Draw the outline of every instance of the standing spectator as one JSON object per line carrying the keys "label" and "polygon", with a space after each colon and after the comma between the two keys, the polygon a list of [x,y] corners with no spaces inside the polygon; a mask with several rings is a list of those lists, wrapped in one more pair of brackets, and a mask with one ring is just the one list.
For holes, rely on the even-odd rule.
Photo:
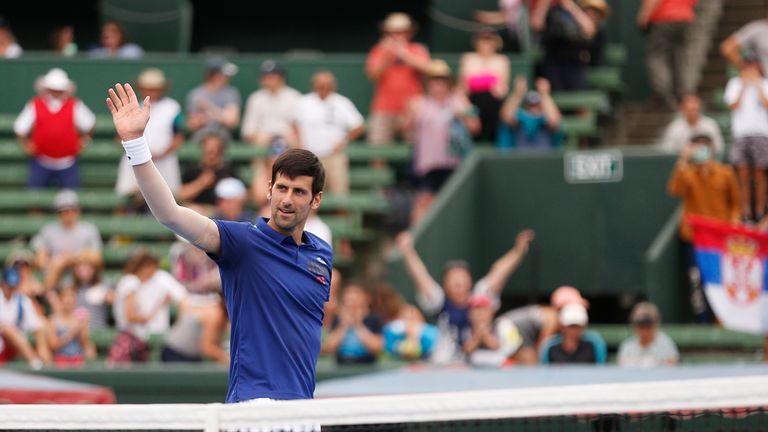
{"label": "standing spectator", "polygon": [[688,215],[701,215],[732,223],[739,223],[741,210],[738,185],[732,168],[713,160],[713,146],[711,138],[706,135],[697,135],[691,138],[691,143],[682,150],[668,184],[668,194],[682,200],[683,210],[679,233],[682,244],[681,250],[684,273],[689,279],[692,307],[698,322],[708,322],[712,319],[700,283],[700,278],[692,243],[692,229],[688,221]]}
{"label": "standing spectator", "polygon": [[560,146],[563,139],[561,127],[562,121],[562,115],[551,96],[549,83],[546,79],[540,78],[536,80],[536,90],[528,91],[527,81],[523,76],[517,76],[514,89],[503,105],[500,116],[502,121],[507,127],[503,128],[497,144],[502,149],[512,148],[527,149],[552,149]]}
{"label": "standing spectator", "polygon": [[469,96],[470,102],[478,108],[481,130],[476,138],[482,141],[496,141],[499,113],[504,97],[508,93],[510,77],[510,63],[508,57],[497,52],[503,47],[501,37],[492,30],[485,29],[475,34],[474,41],[475,51],[462,55],[460,62],[459,80]]}
{"label": "standing spectator", "polygon": [[469,300],[472,294],[488,294],[493,301],[494,310],[498,308],[500,294],[508,279],[520,264],[527,253],[529,244],[535,238],[532,230],[524,230],[517,235],[514,246],[501,257],[495,261],[488,273],[473,285],[472,277],[468,265],[465,261],[450,261],[445,264],[443,272],[442,285],[433,278],[415,248],[410,233],[401,233],[396,240],[397,245],[403,256],[406,268],[416,288],[416,301],[420,308],[429,316],[436,317],[443,345],[435,360],[439,362],[447,362],[465,358],[461,350],[466,340],[466,335],[470,326],[469,317]]}
{"label": "standing spectator", "polygon": [[224,157],[227,141],[221,133],[209,133],[200,138],[201,155],[199,163],[185,167],[182,173],[182,185],[178,195],[179,201],[194,203],[203,206],[202,211],[207,213],[215,203],[215,188],[220,180],[231,177],[238,178],[234,168]]}
{"label": "standing spectator", "polygon": [[597,32],[597,25],[583,9],[572,0],[563,0],[557,5],[548,10],[546,27],[542,34],[542,43],[544,50],[543,67],[543,75],[551,84],[552,89],[556,91],[564,91],[583,90],[587,88],[587,69],[589,62],[589,56],[588,45]]}
{"label": "standing spectator", "polygon": [[40,94],[28,102],[14,122],[14,131],[25,152],[32,157],[29,170],[28,187],[34,189],[50,187],[55,184],[62,188],[75,189],[80,186],[80,179],[77,158],[89,137],[95,124],[95,115],[82,101],[74,97],[74,86],[63,69],[53,68],[39,80]]}
{"label": "standing spectator", "polygon": [[605,53],[605,47],[607,43],[607,37],[606,32],[602,25],[610,13],[610,9],[605,0],[580,0],[581,7],[594,24],[596,31],[592,38],[586,42],[586,51],[582,51],[582,56],[586,55],[587,59],[586,63],[591,67],[603,65],[604,61]]}
{"label": "standing spectator", "polygon": [[282,65],[272,60],[267,60],[261,64],[260,70],[261,76],[260,82],[261,88],[250,95],[247,100],[241,128],[241,137],[257,147],[269,149],[269,159],[255,159],[253,165],[253,176],[251,189],[256,203],[261,207],[266,201],[267,189],[271,173],[271,166],[274,159],[288,147],[296,144],[296,138],[291,123],[301,95],[298,91],[286,85],[286,72]]}
{"label": "standing spectator", "polygon": [[32,238],[31,244],[37,255],[37,265],[42,269],[46,269],[46,278],[44,284],[47,288],[52,288],[54,282],[63,269],[70,267],[79,253],[85,250],[95,250],[101,258],[102,242],[100,234],[96,226],[89,222],[81,221],[78,195],[72,190],[62,190],[54,198],[54,207],[58,215],[58,221],[44,226],[38,234]]}
{"label": "standing spectator", "polygon": [[556,5],[559,0],[499,0],[499,11],[475,11],[475,19],[480,22],[487,25],[493,25],[506,24],[511,36],[519,38],[524,38],[520,30],[519,21],[523,6],[527,5],[530,25],[530,29],[535,33],[539,33],[544,30],[546,23],[546,16],[551,6]]}
{"label": "standing spectator", "polygon": [[7,58],[5,59],[17,58],[21,56],[23,52],[23,50],[16,40],[11,30],[9,21],[0,15],[0,58]]}
{"label": "standing spectator", "polygon": [[410,99],[422,93],[422,76],[427,73],[430,63],[430,54],[425,46],[411,41],[417,28],[409,16],[403,13],[390,13],[381,25],[382,36],[378,43],[371,49],[366,62],[366,75],[374,83],[375,87],[369,123],[368,142],[374,145],[382,145],[392,143],[395,139],[402,116]]}
{"label": "standing spectator", "polygon": [[660,146],[663,150],[679,154],[688,144],[692,136],[701,134],[710,136],[713,141],[715,152],[719,155],[723,153],[724,149],[724,144],[722,134],[720,128],[715,120],[701,114],[701,101],[698,95],[692,94],[688,94],[683,97],[679,105],[679,115],[668,125],[661,141]]}
{"label": "standing spectator", "polygon": [[144,56],[144,51],[139,45],[129,42],[125,28],[121,23],[114,21],[107,21],[102,25],[100,39],[100,45],[93,48],[88,52],[91,57],[104,58],[113,57],[127,59],[136,59]]}
{"label": "standing spectator", "polygon": [[161,354],[161,361],[166,362],[201,362],[205,360],[212,360],[225,365],[229,364],[230,355],[222,347],[222,336],[227,326],[227,314],[223,298],[218,294],[218,301],[199,304],[188,300],[182,302],[180,308],[180,315],[166,336]]}
{"label": "standing spectator", "polygon": [[[43,362],[50,362],[51,356],[45,337],[45,323],[38,314],[29,298],[17,291],[20,278],[17,270],[12,267],[6,267],[2,269],[0,285],[0,365],[15,358],[20,353],[32,368],[38,370],[43,366]],[[30,344],[27,338],[27,332],[33,332],[35,336],[35,348]]]}
{"label": "standing spectator", "polygon": [[74,56],[78,51],[78,47],[75,42],[74,33],[74,27],[70,25],[63,26],[57,27],[51,31],[50,47],[52,51],[62,56],[69,57]]}
{"label": "standing spectator", "polygon": [[[142,98],[147,96],[151,98],[152,116],[145,132],[149,143],[153,162],[174,193],[178,192],[181,186],[181,177],[177,153],[184,141],[184,121],[180,103],[165,95],[168,89],[168,83],[162,70],[155,68],[148,68],[141,72],[137,79],[137,85]],[[120,162],[115,190],[119,195],[131,195],[137,197],[137,201],[143,202],[129,161],[124,154]]]}
{"label": "standing spectator", "polygon": [[671,366],[678,364],[679,353],[675,343],[667,334],[659,330],[660,314],[655,304],[647,302],[642,302],[635,305],[630,315],[630,321],[636,334],[621,342],[618,351],[618,363],[622,366],[644,367]]}
{"label": "standing spectator", "polygon": [[689,29],[695,17],[694,8],[698,0],[643,0],[637,16],[638,25],[642,31],[647,32],[646,53],[646,60],[650,81],[657,98],[665,103],[670,108],[675,109],[679,98],[694,91],[688,81],[687,60]]}
{"label": "standing spectator", "polygon": [[86,310],[78,307],[78,296],[75,286],[66,286],[58,290],[58,296],[60,300],[60,308],[50,318],[48,329],[48,339],[50,347],[54,354],[54,364],[60,367],[83,366],[86,359],[91,360],[96,359],[96,348],[90,338],[89,327],[89,317]]}
{"label": "standing spectator", "polygon": [[247,222],[253,223],[256,219],[256,214],[252,211],[245,208],[247,196],[247,190],[243,182],[236,178],[230,177],[219,181],[215,187],[216,203],[214,218],[230,221]]}
{"label": "standing spectator", "polygon": [[[763,77],[758,60],[752,54],[742,57],[742,65],[739,75],[730,79],[725,89],[724,100],[731,110],[731,127],[733,139],[730,155],[731,163],[737,167],[741,197],[742,216],[749,220],[758,220],[765,215],[768,184],[765,171],[768,166],[768,99],[768,80]],[[751,184],[754,180],[754,197],[751,193]],[[754,203],[754,214],[751,208]]]}
{"label": "standing spectator", "polygon": [[413,170],[418,179],[420,192],[415,199],[411,216],[411,223],[415,224],[424,216],[431,205],[434,197],[459,164],[463,154],[453,146],[453,133],[455,128],[462,128],[469,135],[476,135],[480,130],[480,122],[472,105],[463,93],[456,91],[450,67],[442,60],[432,60],[427,73],[428,77],[426,95],[413,98],[410,103],[403,122],[403,128],[411,133],[414,145]]}
{"label": "standing spectator", "polygon": [[239,72],[237,66],[220,57],[214,57],[207,60],[205,67],[206,71],[203,83],[189,92],[186,99],[187,124],[189,131],[194,133],[193,139],[197,139],[206,134],[213,132],[225,133],[228,138],[232,136],[232,132],[237,126],[240,120],[241,95],[238,89],[230,85],[230,79]]}
{"label": "standing spectator", "polygon": [[567,364],[582,363],[605,364],[607,356],[607,349],[605,343],[597,332],[585,331],[588,323],[588,315],[585,307],[577,303],[572,303],[565,306],[560,310],[559,319],[561,330],[559,334],[554,336],[544,343],[540,357],[541,364]]}
{"label": "standing spectator", "polygon": [[761,19],[753,21],[744,26],[722,42],[720,46],[721,52],[726,59],[740,71],[743,65],[742,51],[746,51],[755,54],[759,62],[764,73],[768,70],[768,16]]}
{"label": "standing spectator", "polygon": [[337,311],[337,320],[331,327],[331,331],[324,343],[322,351],[326,353],[335,353],[338,364],[351,364],[374,363],[383,349],[382,325],[379,317],[370,313],[370,297],[361,284],[349,282],[341,292],[341,302]]}
{"label": "standing spectator", "polygon": [[320,159],[326,170],[326,191],[334,194],[345,195],[349,193],[349,163],[346,153],[347,145],[359,137],[364,132],[364,119],[352,102],[346,97],[336,93],[336,78],[330,71],[322,70],[315,73],[312,78],[312,92],[301,97],[295,112],[294,125],[301,147],[314,153]]}

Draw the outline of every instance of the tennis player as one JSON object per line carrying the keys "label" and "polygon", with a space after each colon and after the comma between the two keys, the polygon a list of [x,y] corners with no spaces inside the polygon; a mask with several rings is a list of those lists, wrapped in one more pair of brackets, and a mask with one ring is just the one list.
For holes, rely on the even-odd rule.
{"label": "tennis player", "polygon": [[319,207],[322,199],[325,176],[324,168],[316,156],[309,151],[296,149],[286,151],[275,161],[269,186],[271,218],[260,219],[256,224],[213,220],[177,204],[170,189],[154,164],[144,133],[145,128],[150,118],[150,100],[147,96],[141,104],[130,84],[116,84],[106,101],[142,194],[153,214],[159,222],[207,253],[218,263],[227,307],[231,321],[231,360],[226,403],[262,399],[307,399],[313,397],[317,357],[319,353],[324,304],[329,298],[332,262],[332,253],[328,244],[303,229],[311,211]]}

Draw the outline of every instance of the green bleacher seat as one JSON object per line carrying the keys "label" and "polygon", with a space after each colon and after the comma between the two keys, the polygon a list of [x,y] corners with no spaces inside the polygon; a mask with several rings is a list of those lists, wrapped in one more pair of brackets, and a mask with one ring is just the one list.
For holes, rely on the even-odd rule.
{"label": "green bleacher seat", "polygon": [[587,73],[587,80],[590,88],[613,92],[622,92],[624,89],[624,84],[621,78],[621,70],[617,67],[613,66],[591,67]]}
{"label": "green bleacher seat", "polygon": [[585,115],[577,115],[563,116],[563,121],[562,126],[563,130],[567,136],[595,136],[599,131],[595,114],[590,112]]}
{"label": "green bleacher seat", "polygon": [[572,92],[553,92],[552,96],[558,107],[562,110],[576,110],[584,108],[603,114],[609,114],[611,107],[608,96],[603,91],[574,91]]}
{"label": "green bleacher seat", "polygon": [[[104,245],[103,254],[104,263],[106,267],[120,268],[124,264],[131,253],[138,248],[142,247],[147,249],[154,253],[160,257],[167,257],[168,255],[171,243],[166,241],[161,242],[143,243],[131,243],[119,245],[112,245],[108,244]],[[0,244],[0,259],[4,259],[13,251],[21,246],[8,242],[4,242]]]}
{"label": "green bleacher seat", "polygon": [[[82,219],[95,224],[103,237],[120,236],[126,236],[145,239],[173,239],[173,233],[155,220],[153,216],[118,216],[90,215]],[[0,219],[0,237],[6,239],[21,236],[29,237],[37,233],[45,224],[56,221],[56,215],[44,216],[12,215],[14,216],[2,215]]]}
{"label": "green bleacher seat", "polygon": [[625,64],[627,59],[627,50],[625,46],[621,44],[606,44],[604,56],[606,65],[615,66],[621,66]]}

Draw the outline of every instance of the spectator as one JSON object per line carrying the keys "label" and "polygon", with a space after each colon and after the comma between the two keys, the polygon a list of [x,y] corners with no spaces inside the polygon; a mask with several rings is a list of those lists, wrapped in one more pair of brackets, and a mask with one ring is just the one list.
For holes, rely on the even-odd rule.
{"label": "spectator", "polygon": [[213,218],[231,221],[248,222],[253,223],[256,219],[256,214],[252,211],[244,207],[247,199],[247,190],[243,182],[236,178],[230,177],[221,180],[217,183],[215,188],[216,202],[216,209]]}
{"label": "spectator", "polygon": [[333,238],[331,229],[322,219],[318,214],[316,209],[312,209],[304,227],[305,231],[308,231],[314,234],[333,248]]}
{"label": "spectator", "polygon": [[125,28],[122,24],[115,21],[107,21],[101,26],[100,45],[93,48],[88,52],[91,57],[104,58],[112,58],[135,59],[140,58],[144,55],[144,51],[139,45],[129,42]]}
{"label": "spectator", "polygon": [[313,152],[322,162],[326,170],[326,191],[338,195],[346,195],[349,191],[349,162],[345,151],[348,144],[358,138],[364,132],[364,119],[351,100],[335,92],[336,88],[336,78],[330,71],[322,70],[315,73],[312,78],[312,92],[301,97],[296,108],[294,126],[301,147]]}
{"label": "spectator", "polygon": [[189,294],[199,300],[213,301],[221,290],[221,282],[218,267],[214,261],[208,257],[206,253],[194,246],[184,239],[177,236],[177,240],[171,247],[169,252],[171,273],[176,280],[184,286]]}
{"label": "spectator", "polygon": [[418,179],[420,191],[414,201],[410,223],[415,224],[424,216],[431,205],[434,197],[459,164],[464,152],[469,150],[459,146],[454,137],[456,127],[462,129],[467,137],[475,135],[480,131],[480,123],[474,108],[464,94],[456,91],[450,67],[442,60],[432,60],[427,73],[428,78],[426,95],[413,98],[410,103],[403,122],[403,128],[411,133],[414,145],[413,170]]}
{"label": "spectator", "polygon": [[80,216],[79,200],[76,192],[69,190],[61,190],[54,198],[54,207],[58,215],[58,221],[44,226],[38,234],[33,237],[31,244],[36,253],[37,266],[46,270],[44,284],[48,290],[52,288],[62,271],[72,265],[77,255],[84,250],[94,250],[101,257],[102,243],[100,234],[96,226],[89,222],[81,221]]}
{"label": "spectator", "polygon": [[77,158],[89,138],[95,123],[95,115],[82,101],[74,97],[74,86],[63,69],[53,68],[47,74],[37,81],[40,89],[39,95],[31,99],[25,106],[14,123],[14,131],[25,152],[32,157],[29,170],[28,187],[34,189],[50,187],[56,184],[62,188],[75,189],[80,186],[80,179]]}
{"label": "spectator", "polygon": [[241,129],[241,137],[245,140],[260,148],[269,148],[270,159],[255,159],[253,165],[253,177],[251,189],[256,203],[260,206],[265,205],[268,192],[267,188],[271,174],[271,163],[283,150],[297,143],[291,123],[301,95],[298,91],[286,85],[286,72],[282,65],[272,60],[267,60],[261,64],[260,70],[261,76],[260,82],[261,88],[250,95],[247,101]]}
{"label": "spectator", "polygon": [[170,328],[170,303],[179,304],[185,297],[187,293],[183,286],[168,273],[159,268],[159,259],[147,251],[139,250],[126,263],[123,276],[117,283],[114,306],[114,314],[119,333],[109,350],[108,363],[120,363],[143,362],[148,361],[149,351],[149,339],[152,334],[165,334]]}
{"label": "spectator", "polygon": [[[768,166],[768,107],[768,81],[762,75],[757,57],[749,55],[742,58],[742,65],[739,75],[730,79],[725,89],[724,100],[731,110],[731,126],[733,141],[730,153],[731,163],[736,166],[738,174],[743,218],[750,220],[758,220],[765,215],[768,187],[765,170]],[[754,180],[754,195],[751,194],[751,184]],[[754,214],[751,208],[754,202]]]}
{"label": "spectator", "polygon": [[203,83],[189,92],[186,99],[187,127],[194,134],[192,138],[197,139],[212,132],[224,133],[228,139],[232,132],[238,125],[240,118],[241,95],[238,89],[230,85],[230,79],[239,72],[237,66],[220,57],[214,57],[207,60],[205,75]]}
{"label": "spectator", "polygon": [[689,29],[695,17],[694,8],[698,0],[643,0],[637,16],[637,23],[642,31],[647,32],[646,53],[646,61],[650,80],[657,99],[673,109],[681,97],[694,91],[688,79],[687,63],[688,37]]}
{"label": "spectator", "polygon": [[34,253],[27,249],[15,249],[6,258],[5,267],[13,267],[19,273],[19,283],[17,289],[19,293],[29,298],[32,302],[39,315],[45,315],[46,308],[50,306],[46,295],[46,291],[43,285],[35,274],[37,267]]}
{"label": "spectator", "polygon": [[426,323],[422,314],[415,306],[402,304],[396,318],[385,325],[383,329],[384,349],[392,358],[406,360],[424,360],[430,358],[439,338],[439,332],[436,326]]}
{"label": "spectator", "polygon": [[[22,355],[32,369],[38,370],[43,366],[43,362],[51,362],[51,355],[46,341],[44,320],[38,314],[29,298],[18,292],[18,285],[21,280],[17,270],[12,267],[4,267],[2,271],[0,285],[0,337],[0,365],[15,358],[18,354]],[[27,337],[28,332],[35,333],[35,347],[33,348]]]}
{"label": "spectator", "polygon": [[604,63],[605,51],[605,47],[607,43],[607,37],[606,32],[602,25],[610,13],[610,9],[605,0],[580,0],[581,7],[594,24],[596,31],[592,38],[587,41],[586,46],[586,52],[582,51],[582,55],[586,55],[588,60],[586,62],[590,67],[599,66]]}
{"label": "spectator", "polygon": [[498,142],[499,148],[540,149],[552,149],[560,146],[563,139],[561,127],[562,123],[562,116],[550,94],[551,89],[548,81],[542,78],[536,79],[536,90],[528,91],[526,79],[519,75],[515,81],[515,88],[503,105],[500,116],[502,121],[507,127],[502,129]]}
{"label": "spectator", "polygon": [[585,330],[588,323],[588,315],[585,307],[577,303],[571,303],[560,309],[559,320],[561,328],[560,333],[552,337],[544,343],[539,361],[543,364],[569,364],[582,363],[605,364],[607,355],[607,349],[605,343],[598,333]]}
{"label": "spectator", "polygon": [[619,347],[618,354],[618,362],[621,366],[644,367],[672,366],[677,364],[679,355],[676,345],[668,335],[658,329],[660,321],[660,314],[656,305],[648,302],[641,302],[634,307],[630,315],[630,320],[635,334],[622,342]]}
{"label": "spectator", "polygon": [[374,145],[384,145],[392,143],[396,137],[401,119],[407,108],[408,100],[423,93],[421,77],[429,71],[430,57],[427,47],[411,41],[416,31],[416,27],[409,16],[403,13],[390,13],[381,25],[382,36],[378,43],[371,49],[366,62],[366,76],[374,83],[375,87],[369,122],[368,142]]}
{"label": "spectator", "polygon": [[499,11],[475,11],[475,19],[480,22],[487,25],[493,25],[506,24],[510,34],[515,37],[521,38],[519,21],[523,5],[528,7],[530,27],[534,33],[539,33],[544,30],[546,23],[546,16],[551,6],[557,4],[557,0],[499,0]]}
{"label": "spectator", "polygon": [[[85,249],[78,253],[71,266],[71,279],[64,283],[63,287],[72,287],[77,295],[77,306],[87,313],[90,329],[103,329],[108,328],[108,308],[113,302],[113,292],[110,286],[102,280],[103,264],[100,252],[90,249]],[[56,305],[56,309],[60,310],[61,300],[54,294],[51,302]],[[51,283],[51,287],[59,286],[58,275],[54,275],[55,282]]]}
{"label": "spectator", "polygon": [[742,52],[745,51],[752,53],[756,56],[760,64],[763,72],[768,71],[768,17],[753,21],[745,25],[722,42],[720,46],[721,52],[726,59],[740,71],[743,66]]}
{"label": "spectator", "polygon": [[227,313],[223,298],[219,294],[218,301],[199,304],[188,300],[182,301],[180,309],[180,315],[166,336],[161,355],[162,362],[201,362],[207,360],[212,360],[225,365],[229,364],[230,356],[222,347],[222,335],[227,326]]}
{"label": "spectator", "polygon": [[74,27],[70,25],[66,25],[64,26],[56,27],[51,33],[50,47],[52,51],[62,56],[69,57],[74,56],[78,51],[78,47],[75,42],[74,33]]}
{"label": "spectator", "polygon": [[667,127],[660,145],[663,150],[678,154],[688,145],[691,136],[701,134],[710,136],[713,140],[714,148],[717,155],[722,154],[724,150],[724,143],[720,128],[715,120],[701,114],[701,101],[698,95],[692,94],[688,94],[683,97],[679,105],[679,114]]}
{"label": "spectator", "polygon": [[208,212],[215,203],[215,188],[220,180],[231,177],[238,178],[234,167],[223,158],[227,143],[226,139],[221,133],[210,133],[200,137],[201,155],[199,163],[188,166],[182,171],[182,185],[178,195],[179,200],[201,205],[204,212]]}
{"label": "spectator", "polygon": [[702,322],[709,322],[712,318],[701,287],[692,242],[692,229],[687,220],[689,215],[701,215],[728,222],[739,223],[741,210],[738,185],[732,168],[713,160],[713,146],[711,138],[706,135],[696,135],[691,138],[691,142],[681,152],[668,184],[668,194],[682,200],[683,210],[679,234],[682,244],[681,250],[684,273],[689,276],[692,304],[697,321]]}
{"label": "spectator", "polygon": [[11,30],[9,21],[0,15],[0,58],[7,58],[5,59],[17,58],[21,56],[23,52],[23,50],[16,40]]}
{"label": "spectator", "polygon": [[337,318],[331,327],[331,331],[324,342],[322,352],[327,353],[335,353],[338,364],[351,364],[374,363],[383,349],[383,339],[381,335],[382,325],[379,317],[370,313],[370,297],[361,284],[350,281],[341,292],[341,302],[337,311]]}
{"label": "spectator", "polygon": [[589,61],[589,43],[597,33],[597,25],[583,9],[572,0],[561,0],[558,5],[551,7],[547,14],[546,21],[546,27],[542,34],[542,44],[544,48],[543,68],[543,75],[551,84],[552,89],[556,91],[564,91],[583,90],[587,88],[586,74]]}
{"label": "spectator", "polygon": [[60,367],[83,366],[86,359],[93,361],[96,357],[96,348],[90,338],[89,327],[89,317],[86,309],[78,307],[78,295],[75,286],[66,286],[58,290],[58,296],[60,300],[60,308],[50,318],[48,329],[48,339],[50,347],[54,354],[54,364]]}
{"label": "spectator", "polygon": [[437,317],[437,324],[441,334],[442,347],[436,347],[434,360],[441,363],[465,359],[462,350],[470,327],[469,316],[469,300],[472,294],[488,294],[493,301],[494,310],[498,308],[500,294],[508,279],[519,265],[527,253],[529,244],[535,238],[532,230],[524,230],[517,235],[514,247],[494,262],[489,272],[473,286],[471,274],[467,263],[463,261],[448,261],[444,267],[442,285],[433,279],[414,246],[412,236],[406,232],[400,234],[395,240],[403,256],[406,268],[416,288],[416,299],[419,306],[426,314]]}
{"label": "spectator", "polygon": [[[152,160],[171,189],[172,193],[178,193],[181,186],[181,176],[177,153],[184,141],[184,121],[180,103],[165,95],[168,90],[168,83],[162,70],[154,68],[148,68],[141,72],[137,79],[137,87],[142,97],[150,96],[152,115],[145,132],[152,154]],[[115,190],[119,195],[131,195],[135,197],[135,201],[143,203],[131,166],[125,154],[120,162]]]}
{"label": "spectator", "polygon": [[467,92],[471,103],[478,108],[481,129],[476,138],[482,141],[496,141],[499,113],[503,100],[509,89],[510,63],[508,57],[497,52],[502,48],[502,38],[491,29],[484,29],[476,34],[474,38],[475,51],[462,55],[460,62],[460,69],[459,76],[460,82]]}
{"label": "spectator", "polygon": [[506,359],[508,353],[502,351],[501,339],[494,325],[494,319],[495,309],[491,297],[486,294],[473,294],[468,301],[469,309],[469,328],[463,344],[462,348],[470,364],[481,366],[500,366]]}

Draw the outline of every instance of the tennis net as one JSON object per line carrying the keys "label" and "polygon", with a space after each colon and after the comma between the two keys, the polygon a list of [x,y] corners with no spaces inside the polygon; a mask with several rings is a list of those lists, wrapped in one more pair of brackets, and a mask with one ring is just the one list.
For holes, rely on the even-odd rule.
{"label": "tennis net", "polygon": [[647,382],[620,383],[447,393],[319,399],[308,401],[257,401],[233,405],[211,404],[111,405],[104,406],[12,405],[0,406],[0,430],[161,430],[214,432],[231,431],[388,431],[585,431],[596,432],[659,431],[734,432],[768,430],[768,376],[743,376],[734,378],[716,378]]}

